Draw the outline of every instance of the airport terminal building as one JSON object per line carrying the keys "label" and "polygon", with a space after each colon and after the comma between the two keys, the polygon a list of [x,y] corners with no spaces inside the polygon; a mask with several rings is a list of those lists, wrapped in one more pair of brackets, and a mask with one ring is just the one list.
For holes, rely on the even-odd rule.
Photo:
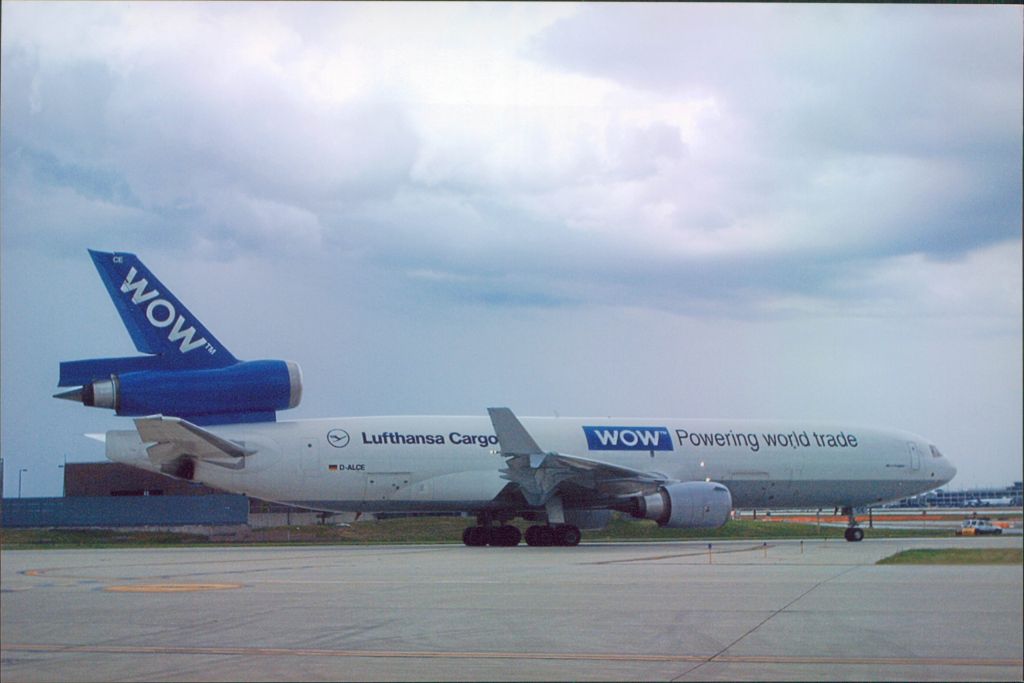
{"label": "airport terminal building", "polygon": [[1022,507],[1022,481],[1016,481],[1010,486],[999,488],[994,487],[956,490],[948,490],[938,489],[934,491],[900,500],[890,507],[941,507],[964,508],[989,507],[1001,506]]}

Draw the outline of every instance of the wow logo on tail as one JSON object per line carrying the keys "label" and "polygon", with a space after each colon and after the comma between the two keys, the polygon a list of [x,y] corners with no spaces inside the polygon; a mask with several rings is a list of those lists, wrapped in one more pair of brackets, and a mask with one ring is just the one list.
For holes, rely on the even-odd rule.
{"label": "wow logo on tail", "polygon": [[168,365],[183,367],[224,367],[238,362],[162,283],[150,272],[134,254],[122,253],[105,253],[90,250],[90,255],[115,306],[136,347],[140,352],[162,356]]}
{"label": "wow logo on tail", "polygon": [[173,343],[181,339],[179,350],[183,354],[205,346],[209,354],[215,354],[217,349],[204,338],[194,339],[196,332],[195,326],[184,329],[185,317],[177,312],[175,306],[166,299],[158,298],[160,291],[153,289],[146,293],[147,280],[141,278],[136,281],[137,269],[132,266],[120,288],[121,293],[132,293],[131,302],[138,305],[148,302],[145,310],[146,320],[155,328],[165,328],[174,325],[167,336],[167,341]]}

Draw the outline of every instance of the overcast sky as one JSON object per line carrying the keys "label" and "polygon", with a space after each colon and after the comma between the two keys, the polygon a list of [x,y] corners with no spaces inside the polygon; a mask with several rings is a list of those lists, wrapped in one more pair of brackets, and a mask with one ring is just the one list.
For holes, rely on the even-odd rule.
{"label": "overcast sky", "polygon": [[374,414],[476,414],[501,404],[527,415],[808,418],[907,429],[934,441],[960,469],[954,488],[1022,479],[1022,8],[1018,6],[221,3],[13,3],[2,5],[2,439],[6,495],[15,495],[22,467],[24,496],[61,495],[61,462],[102,460],[102,447],[81,434],[131,426],[108,412],[53,399],[60,360],[135,354],[85,249],[135,251],[237,357],[298,360],[305,373],[304,403],[281,419]]}

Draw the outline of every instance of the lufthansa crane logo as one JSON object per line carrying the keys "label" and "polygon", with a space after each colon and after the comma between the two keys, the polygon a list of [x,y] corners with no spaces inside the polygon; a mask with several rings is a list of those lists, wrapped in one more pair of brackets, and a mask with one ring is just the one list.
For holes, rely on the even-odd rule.
{"label": "lufthansa crane logo", "polygon": [[348,445],[350,438],[349,434],[345,430],[339,429],[332,429],[327,434],[327,439],[330,445],[336,448],[342,448]]}

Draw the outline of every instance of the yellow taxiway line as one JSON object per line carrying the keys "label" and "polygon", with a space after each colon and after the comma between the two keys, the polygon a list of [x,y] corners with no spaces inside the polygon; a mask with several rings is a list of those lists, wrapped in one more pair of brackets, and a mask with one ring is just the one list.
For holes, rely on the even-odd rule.
{"label": "yellow taxiway line", "polygon": [[137,593],[176,593],[234,589],[241,588],[243,584],[229,583],[160,583],[156,584],[138,584],[116,585],[104,588],[105,591],[112,592]]}

